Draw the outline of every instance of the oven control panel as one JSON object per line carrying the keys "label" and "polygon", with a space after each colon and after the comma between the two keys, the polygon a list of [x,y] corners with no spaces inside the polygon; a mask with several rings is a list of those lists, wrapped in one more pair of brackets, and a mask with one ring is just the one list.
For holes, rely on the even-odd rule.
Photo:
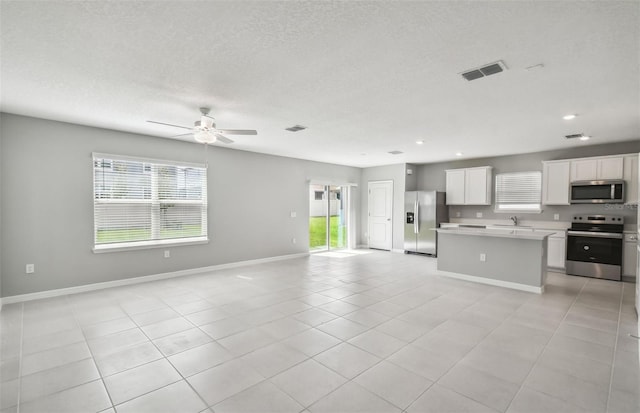
{"label": "oven control panel", "polygon": [[616,224],[620,225],[624,224],[624,217],[615,215],[574,215],[572,221],[572,222],[577,223],[582,223],[580,222],[597,224],[599,223],[602,224]]}

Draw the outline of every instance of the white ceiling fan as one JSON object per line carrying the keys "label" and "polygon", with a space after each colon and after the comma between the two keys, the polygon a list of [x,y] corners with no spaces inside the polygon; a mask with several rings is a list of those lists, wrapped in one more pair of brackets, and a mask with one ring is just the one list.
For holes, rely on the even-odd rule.
{"label": "white ceiling fan", "polygon": [[235,142],[223,135],[257,135],[257,130],[217,129],[213,117],[209,116],[210,108],[205,107],[201,107],[200,111],[202,115],[199,121],[195,121],[194,126],[190,127],[149,120],[146,122],[190,130],[191,132],[175,136],[173,137],[185,136],[193,134],[195,141],[206,144],[210,144],[218,141],[227,144]]}

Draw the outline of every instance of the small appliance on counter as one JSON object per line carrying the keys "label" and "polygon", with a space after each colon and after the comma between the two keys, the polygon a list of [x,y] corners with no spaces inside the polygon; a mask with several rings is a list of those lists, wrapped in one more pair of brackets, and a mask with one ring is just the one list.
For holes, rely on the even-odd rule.
{"label": "small appliance on counter", "polygon": [[437,256],[437,233],[434,229],[439,227],[441,222],[448,222],[448,208],[445,204],[445,193],[433,191],[410,191],[405,193],[405,213],[404,236],[404,249],[405,253],[419,253]]}
{"label": "small appliance on counter", "polygon": [[624,218],[620,216],[608,215],[575,215],[572,220],[572,224],[567,233],[566,274],[592,277],[620,281],[622,272]]}

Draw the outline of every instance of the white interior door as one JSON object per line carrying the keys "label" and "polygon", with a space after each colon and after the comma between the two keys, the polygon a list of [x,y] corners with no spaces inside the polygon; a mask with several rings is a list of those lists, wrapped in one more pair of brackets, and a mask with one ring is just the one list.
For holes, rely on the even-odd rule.
{"label": "white interior door", "polygon": [[393,181],[368,182],[368,242],[369,248],[388,250],[392,250],[392,216],[393,194]]}

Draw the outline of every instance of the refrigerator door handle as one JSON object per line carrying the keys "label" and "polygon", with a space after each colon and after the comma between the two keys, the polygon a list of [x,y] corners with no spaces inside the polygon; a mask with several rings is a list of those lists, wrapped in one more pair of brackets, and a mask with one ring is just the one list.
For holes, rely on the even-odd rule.
{"label": "refrigerator door handle", "polygon": [[420,220],[419,213],[419,202],[420,201],[416,200],[415,205],[415,212],[414,229],[414,233],[417,234],[419,233],[419,224]]}

